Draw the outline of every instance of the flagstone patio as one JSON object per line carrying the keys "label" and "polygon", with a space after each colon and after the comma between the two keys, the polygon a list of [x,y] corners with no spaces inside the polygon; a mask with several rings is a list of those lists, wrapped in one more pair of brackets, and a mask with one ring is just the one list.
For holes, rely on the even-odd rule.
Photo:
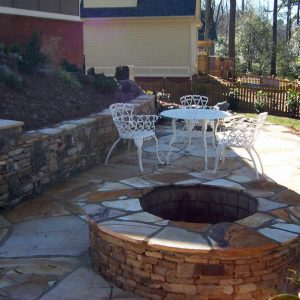
{"label": "flagstone patio", "polygon": [[[202,183],[236,189],[246,189],[259,198],[259,214],[256,219],[248,220],[247,226],[268,221],[268,215],[263,213],[271,211],[273,215],[278,216],[278,223],[274,226],[266,226],[260,230],[262,234],[275,242],[281,241],[283,235],[293,237],[299,234],[300,210],[296,206],[300,205],[300,136],[292,133],[284,127],[267,124],[258,139],[257,148],[264,164],[265,173],[260,182],[256,182],[254,171],[246,152],[230,152],[223,169],[215,174],[210,170],[203,170],[204,161],[196,141],[191,149],[192,155],[183,155],[180,143],[174,145],[174,152],[171,156],[171,165],[159,165],[151,143],[147,144],[143,154],[144,174],[140,173],[134,146],[131,152],[113,156],[107,166],[100,165],[71,179],[60,185],[48,189],[41,196],[30,199],[11,210],[0,215],[0,299],[64,299],[88,299],[93,300],[120,299],[147,299],[130,292],[125,292],[92,271],[89,252],[88,223],[83,209],[89,204],[89,211],[98,209],[99,201],[108,207],[109,215],[105,215],[106,219],[118,216],[128,223],[144,220],[145,216],[136,214],[133,220],[125,216],[123,209],[138,213],[140,209],[138,201],[125,199],[124,195],[131,199],[138,197],[136,189],[170,184],[181,185]],[[164,160],[171,131],[169,126],[162,126],[157,129]],[[138,229],[138,233],[149,234],[159,226],[164,226],[160,218],[151,221],[153,225]],[[209,148],[209,168],[213,169],[213,150]],[[249,292],[245,286],[245,296]],[[162,231],[161,234],[171,234]],[[292,221],[294,226],[288,225]]]}

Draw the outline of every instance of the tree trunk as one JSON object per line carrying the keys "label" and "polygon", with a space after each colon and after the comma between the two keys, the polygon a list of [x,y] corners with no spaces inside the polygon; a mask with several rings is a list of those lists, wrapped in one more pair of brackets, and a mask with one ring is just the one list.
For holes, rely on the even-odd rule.
{"label": "tree trunk", "polygon": [[299,25],[300,23],[300,0],[298,0],[297,9],[297,25]]}
{"label": "tree trunk", "polygon": [[[235,66],[235,30],[236,12],[236,0],[230,0],[230,7],[229,26],[229,43],[228,56],[233,59],[234,64]],[[233,74],[231,74],[232,78],[235,78],[235,70],[233,70]]]}
{"label": "tree trunk", "polygon": [[291,36],[291,9],[292,5],[291,0],[288,0],[287,5],[287,11],[286,28],[286,42],[288,42],[290,40]]}
{"label": "tree trunk", "polygon": [[271,60],[271,64],[270,75],[272,76],[276,76],[276,57],[277,39],[277,12],[278,0],[274,0],[273,11],[273,17],[272,36],[272,41]]}
{"label": "tree trunk", "polygon": [[205,13],[205,27],[204,40],[208,41],[210,36],[211,19],[211,0],[206,0]]}

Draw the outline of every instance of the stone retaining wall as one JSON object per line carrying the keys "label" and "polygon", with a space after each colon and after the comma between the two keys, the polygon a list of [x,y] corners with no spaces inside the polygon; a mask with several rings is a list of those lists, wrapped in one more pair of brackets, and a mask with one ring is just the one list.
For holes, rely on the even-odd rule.
{"label": "stone retaining wall", "polygon": [[[117,137],[117,132],[110,115],[109,110],[105,110],[82,119],[66,121],[52,128],[48,128],[27,132],[22,132],[23,122],[4,120],[0,120],[0,209],[11,207],[26,197],[39,193],[45,186],[56,183],[90,167],[103,162],[110,147]],[[131,101],[136,105],[136,113],[153,113],[155,109],[153,97],[143,95]]]}

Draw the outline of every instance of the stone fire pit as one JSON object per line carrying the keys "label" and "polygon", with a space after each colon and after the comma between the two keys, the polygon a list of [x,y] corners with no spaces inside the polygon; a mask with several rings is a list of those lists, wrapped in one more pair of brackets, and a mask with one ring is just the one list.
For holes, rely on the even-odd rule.
{"label": "stone fire pit", "polygon": [[[107,192],[103,191],[97,194],[97,203],[86,205],[86,212],[89,221],[92,258],[94,269],[125,290],[133,291],[151,299],[201,299],[205,300],[228,299],[263,300],[274,294],[286,275],[287,267],[292,266],[299,256],[300,210],[297,202],[287,196],[285,201],[270,192],[242,187],[235,189],[214,186],[208,183],[188,186],[175,185],[161,186],[143,189],[134,188]],[[284,192],[279,186],[271,189],[280,193]],[[264,199],[259,193],[266,193]],[[274,199],[267,199],[268,195]]]}

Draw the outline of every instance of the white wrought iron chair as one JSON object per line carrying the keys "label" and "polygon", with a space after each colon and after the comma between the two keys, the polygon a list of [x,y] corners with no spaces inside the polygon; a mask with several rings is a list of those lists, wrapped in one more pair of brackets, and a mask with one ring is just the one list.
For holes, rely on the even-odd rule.
{"label": "white wrought iron chair", "polygon": [[[208,102],[208,97],[200,95],[185,95],[180,98],[181,108],[194,109],[192,108],[205,109],[219,109],[218,107],[212,106],[207,106]],[[209,125],[212,129],[212,142],[214,147],[216,147],[215,142],[215,134],[216,128],[214,120],[209,120],[207,124],[205,124],[202,122],[188,122],[184,127],[191,126],[189,132],[193,132],[192,131],[196,125],[205,126]],[[191,135],[187,138],[189,139],[189,143],[188,144],[190,149],[192,139],[192,135]],[[185,141],[184,148],[185,149],[186,147],[186,143]]]}
{"label": "white wrought iron chair", "polygon": [[206,108],[208,101],[208,97],[200,95],[185,95],[180,98],[180,102],[182,107],[187,108]]}
{"label": "white wrought iron chair", "polygon": [[259,180],[259,176],[257,168],[252,152],[253,149],[259,161],[261,169],[263,175],[263,167],[261,159],[257,151],[254,146],[258,135],[263,126],[266,119],[268,113],[267,112],[259,114],[256,120],[252,123],[248,123],[240,121],[231,123],[233,124],[230,127],[224,128],[220,131],[220,136],[218,141],[217,146],[215,157],[215,165],[214,172],[216,172],[218,168],[218,163],[221,157],[222,159],[222,166],[225,161],[226,151],[227,148],[245,148],[249,154],[254,166],[256,177]]}
{"label": "white wrought iron chair", "polygon": [[158,151],[158,141],[155,134],[155,123],[159,117],[155,115],[133,115],[134,105],[130,104],[122,103],[114,103],[109,108],[114,122],[116,126],[118,131],[119,137],[116,141],[112,146],[108,153],[105,161],[105,165],[107,165],[110,156],[113,150],[118,143],[122,139],[133,140],[137,148],[138,159],[139,165],[141,172],[143,172],[142,155],[142,146],[144,141],[154,138],[156,143],[156,152],[158,161],[163,164],[159,156]]}

